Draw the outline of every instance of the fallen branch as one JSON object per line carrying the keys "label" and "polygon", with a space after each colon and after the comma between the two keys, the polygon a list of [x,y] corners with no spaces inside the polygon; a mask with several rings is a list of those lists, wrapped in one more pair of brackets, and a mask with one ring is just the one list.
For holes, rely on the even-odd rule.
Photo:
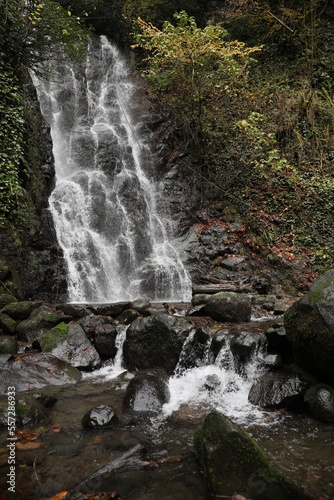
{"label": "fallen branch", "polygon": [[104,479],[108,477],[111,473],[118,472],[121,470],[139,470],[152,467],[152,462],[144,461],[136,455],[145,451],[144,445],[138,444],[124,453],[119,457],[110,462],[90,475],[71,489],[64,498],[64,500],[74,500],[82,498],[82,494],[93,490],[91,489],[97,490],[101,485]]}
{"label": "fallen branch", "polygon": [[247,285],[239,285],[231,283],[232,284],[226,283],[222,284],[207,284],[199,285],[193,284],[193,293],[196,294],[215,294],[215,293],[227,291],[239,293],[246,292],[251,292],[251,286]]}

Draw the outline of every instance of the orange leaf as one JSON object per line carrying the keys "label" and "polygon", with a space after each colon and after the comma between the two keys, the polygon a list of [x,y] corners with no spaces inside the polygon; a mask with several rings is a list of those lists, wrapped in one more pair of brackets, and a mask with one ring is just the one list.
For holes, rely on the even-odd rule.
{"label": "orange leaf", "polygon": [[48,500],[62,500],[68,493],[68,491],[62,491],[57,494],[49,498]]}
{"label": "orange leaf", "polygon": [[16,444],[16,448],[21,451],[37,449],[42,447],[45,445],[41,442],[17,442]]}

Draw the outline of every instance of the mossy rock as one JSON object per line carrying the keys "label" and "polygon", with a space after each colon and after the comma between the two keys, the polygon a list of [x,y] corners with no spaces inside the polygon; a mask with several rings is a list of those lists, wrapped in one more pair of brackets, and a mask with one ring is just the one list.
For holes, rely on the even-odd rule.
{"label": "mossy rock", "polygon": [[50,330],[42,335],[39,340],[41,347],[44,352],[50,352],[55,348],[64,340],[68,338],[68,326],[65,322],[60,323]]}
{"label": "mossy rock", "polygon": [[237,493],[253,500],[305,500],[311,498],[297,485],[273,464],[270,458],[266,453],[248,434],[219,412],[212,411],[196,430],[194,436],[195,448],[203,469],[205,480],[209,494],[213,497],[230,497]]}
{"label": "mossy rock", "polygon": [[30,315],[36,308],[41,306],[41,302],[24,301],[15,302],[7,305],[1,310],[1,313],[4,313],[16,320],[22,320],[27,319]]}
{"label": "mossy rock", "polygon": [[45,333],[58,324],[68,319],[69,321],[72,317],[66,317],[59,311],[58,313],[49,307],[45,306],[41,306],[33,310],[29,318],[18,323],[16,330],[19,336],[20,340],[31,342],[31,341],[38,340],[41,335]]}
{"label": "mossy rock", "polygon": [[250,321],[251,315],[251,301],[248,296],[239,293],[231,292],[218,292],[209,298],[206,303],[206,311],[214,320],[225,322],[246,322]]}
{"label": "mossy rock", "polygon": [[17,300],[12,294],[6,293],[0,293],[0,309],[9,304],[16,302]]}
{"label": "mossy rock", "polygon": [[5,314],[0,313],[0,330],[2,330],[4,334],[14,335],[16,328],[17,324],[15,320],[14,320],[9,316]]}
{"label": "mossy rock", "polygon": [[0,354],[16,354],[18,351],[18,343],[16,339],[11,336],[4,335],[0,335]]}
{"label": "mossy rock", "polygon": [[334,270],[330,270],[323,275],[311,288],[307,295],[303,298],[295,302],[286,312],[284,316],[284,324],[287,336],[291,344],[294,356],[297,363],[305,369],[317,376],[322,380],[334,385]]}

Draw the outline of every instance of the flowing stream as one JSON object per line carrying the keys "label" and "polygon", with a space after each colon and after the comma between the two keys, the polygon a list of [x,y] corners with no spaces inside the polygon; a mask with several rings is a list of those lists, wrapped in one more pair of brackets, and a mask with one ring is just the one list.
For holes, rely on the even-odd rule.
{"label": "flowing stream", "polygon": [[167,214],[158,213],[157,207],[161,194],[150,172],[153,168],[149,145],[149,134],[143,134],[144,124],[141,117],[135,117],[133,112],[141,98],[139,90],[132,81],[128,66],[117,48],[102,36],[98,42],[90,43],[86,64],[76,65],[65,60],[52,64],[51,79],[42,80],[33,75],[42,112],[51,129],[56,172],[56,185],[49,201],[59,243],[63,250],[68,270],[68,293],[71,302],[110,302],[135,299],[142,295],[153,301],[189,301],[191,297],[191,281],[176,249],[171,243],[170,221]]}

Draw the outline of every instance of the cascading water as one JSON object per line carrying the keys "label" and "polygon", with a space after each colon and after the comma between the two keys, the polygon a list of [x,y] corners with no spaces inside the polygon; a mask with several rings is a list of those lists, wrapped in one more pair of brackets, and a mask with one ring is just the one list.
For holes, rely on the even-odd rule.
{"label": "cascading water", "polygon": [[121,300],[131,300],[143,295],[153,301],[189,301],[191,297],[191,282],[177,251],[170,241],[167,218],[159,215],[156,208],[158,191],[156,183],[149,178],[147,171],[150,164],[150,152],[146,139],[138,132],[144,123],[134,120],[130,111],[135,105],[136,87],[131,81],[128,68],[120,53],[105,37],[101,37],[98,46],[90,45],[85,66],[77,66],[65,60],[53,67],[51,80],[45,81],[33,76],[43,115],[51,127],[56,173],[56,186],[50,198],[50,206],[59,243],[63,250],[68,268],[68,289],[70,302],[113,302]]}
{"label": "cascading water", "polygon": [[190,334],[183,347],[177,367],[169,381],[170,401],[163,406],[163,418],[167,417],[183,404],[190,404],[203,405],[210,408],[214,408],[241,423],[253,420],[262,419],[265,412],[249,403],[248,398],[249,391],[253,382],[263,371],[263,367],[256,357],[245,364],[243,376],[236,372],[229,341],[224,344],[214,362],[210,353],[210,339],[207,344],[208,349],[204,349],[203,359],[198,361],[198,366],[182,370],[182,362],[186,358],[192,339]]}

